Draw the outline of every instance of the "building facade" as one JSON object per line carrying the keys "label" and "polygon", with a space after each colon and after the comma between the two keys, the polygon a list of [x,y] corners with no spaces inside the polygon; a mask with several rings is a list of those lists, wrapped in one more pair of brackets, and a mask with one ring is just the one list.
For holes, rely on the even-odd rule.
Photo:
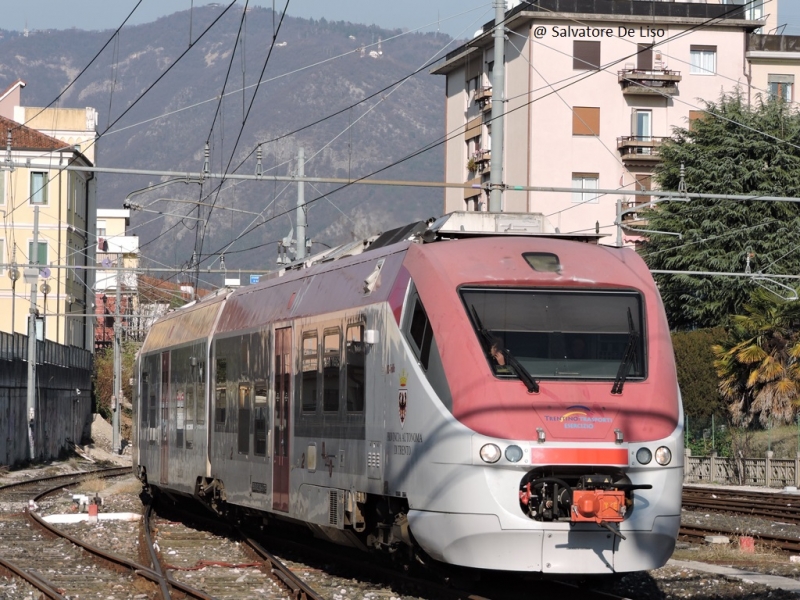
{"label": "building facade", "polygon": [[[0,136],[3,140],[0,164],[0,214],[3,226],[0,232],[0,332],[27,334],[32,286],[25,283],[24,270],[32,261],[39,274],[36,283],[37,338],[90,350],[93,346],[94,233],[96,208],[94,177],[91,173],[64,170],[67,165],[92,166],[92,162],[77,144],[68,143],[0,115]],[[34,248],[34,222],[38,210],[38,247]],[[66,123],[71,110],[60,109]],[[86,109],[78,109],[86,124]],[[15,84],[17,93],[21,86]]]}
{"label": "building facade", "polygon": [[135,331],[138,319],[138,280],[137,271],[139,264],[139,240],[137,235],[128,235],[127,229],[130,224],[130,209],[98,209],[96,226],[97,246],[96,262],[98,266],[95,288],[95,311],[98,317],[95,326],[95,349],[110,347],[113,343],[117,296],[118,288],[120,303],[119,311],[122,329],[122,334],[126,337],[136,337]]}
{"label": "building facade", "polygon": [[[767,62],[780,60],[771,54],[758,64],[753,39],[778,36],[752,36],[755,31],[772,31],[777,24],[777,2],[769,3],[772,13],[767,14],[764,4],[717,2],[700,3],[633,0],[611,2],[607,0],[542,0],[510,8],[506,13],[504,124],[503,183],[511,187],[579,188],[581,192],[551,192],[505,189],[502,211],[543,213],[546,231],[608,234],[603,243],[616,242],[617,199],[622,197],[624,210],[632,210],[649,197],[602,194],[594,190],[645,191],[652,189],[652,176],[659,159],[659,145],[677,127],[685,127],[704,114],[702,100],[716,101],[722,93],[739,89],[752,97],[759,91],[787,94],[787,86],[793,82],[794,72]],[[469,42],[450,53],[432,73],[446,76],[446,133],[445,181],[487,184],[492,171],[491,106],[499,98],[492,88],[494,61],[493,23],[488,23]],[[487,191],[475,188],[446,190],[445,212],[488,209]]]}

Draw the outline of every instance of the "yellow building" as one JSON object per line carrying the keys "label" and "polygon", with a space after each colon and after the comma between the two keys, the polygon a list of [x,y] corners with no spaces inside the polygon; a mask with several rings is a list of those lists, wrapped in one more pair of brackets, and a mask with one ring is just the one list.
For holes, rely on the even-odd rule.
{"label": "yellow building", "polygon": [[[96,114],[92,109],[48,109],[35,118],[36,109],[14,107],[14,116],[46,126],[47,118],[67,131],[49,130],[65,140],[48,135],[0,114],[0,215],[2,222],[0,233],[0,331],[27,334],[31,292],[31,286],[26,284],[22,274],[33,258],[38,270],[36,308],[38,316],[37,337],[90,350],[93,346],[93,302],[96,204],[94,174],[65,170],[66,165],[93,166],[88,154],[94,152],[93,143]],[[38,207],[38,248],[33,249],[34,213]],[[91,124],[87,116],[91,112],[95,115]]]}

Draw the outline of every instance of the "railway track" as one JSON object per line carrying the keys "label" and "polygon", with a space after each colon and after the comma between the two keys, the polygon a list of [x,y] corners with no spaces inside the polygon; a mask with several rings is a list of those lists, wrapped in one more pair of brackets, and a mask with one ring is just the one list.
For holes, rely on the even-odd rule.
{"label": "railway track", "polygon": [[36,502],[68,485],[76,485],[88,478],[107,478],[130,474],[129,467],[46,477],[17,482],[0,487],[0,503],[7,509],[0,517],[0,564],[8,572],[40,591],[45,597],[55,599],[101,593],[108,598],[122,598],[130,590],[136,590],[149,595],[152,585],[144,581],[130,569],[121,569],[118,561],[110,560],[114,567],[110,568],[98,565],[97,559],[108,561],[110,557],[59,533],[36,513]]}
{"label": "railway track", "polygon": [[800,495],[796,494],[750,492],[738,490],[728,490],[717,488],[697,488],[693,487],[683,489],[682,504],[684,509],[697,509],[746,515],[778,520],[790,523],[800,523]]}
{"label": "railway track", "polygon": [[[732,489],[692,487],[683,489],[682,505],[684,510],[699,510],[717,513],[734,514],[762,519],[783,524],[800,524],[800,495],[795,494],[754,492]],[[683,522],[679,534],[686,541],[702,541],[706,536],[718,534],[736,538],[745,535],[753,537],[757,542],[788,553],[800,553],[800,537],[768,534],[749,528],[744,524],[735,530],[717,526],[708,526]]]}

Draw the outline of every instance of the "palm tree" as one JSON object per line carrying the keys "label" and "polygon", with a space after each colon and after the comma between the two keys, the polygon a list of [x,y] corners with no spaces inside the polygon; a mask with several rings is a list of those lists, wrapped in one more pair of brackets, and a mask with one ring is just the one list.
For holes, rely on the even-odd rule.
{"label": "palm tree", "polygon": [[730,402],[730,411],[734,423],[748,426],[756,416],[763,427],[767,427],[776,422],[791,422],[800,403],[800,301],[785,300],[762,288],[758,288],[751,296],[749,303],[744,305],[744,314],[732,317],[732,328],[726,341],[712,347],[716,359],[714,364],[720,379],[719,388],[723,397]]}

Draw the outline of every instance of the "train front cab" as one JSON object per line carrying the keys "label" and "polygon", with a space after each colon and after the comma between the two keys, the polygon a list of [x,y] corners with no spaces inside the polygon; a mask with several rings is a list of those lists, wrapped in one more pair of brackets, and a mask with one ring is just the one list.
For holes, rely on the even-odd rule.
{"label": "train front cab", "polygon": [[[424,459],[390,467],[390,488],[409,498],[409,527],[415,539],[430,556],[444,562],[478,568],[553,573],[605,573],[643,570],[662,566],[672,552],[680,521],[680,493],[683,475],[682,414],[666,320],[654,289],[643,291],[624,286],[521,287],[503,290],[501,284],[457,286],[459,313],[452,309],[453,301],[438,283],[427,286],[437,293],[425,295],[423,276],[417,312],[429,315],[432,335],[430,363],[441,362],[448,379],[445,386],[421,364],[422,346],[414,341],[413,303],[408,308],[402,328],[409,354],[405,386],[408,406],[397,432],[415,432],[426,441]],[[514,369],[500,368],[492,362],[490,338],[500,337],[505,349],[538,382],[539,391],[530,393]],[[586,357],[571,356],[565,349],[570,337],[580,335],[587,342]],[[432,399],[422,410],[415,409],[425,397]],[[631,344],[635,353],[626,359]]]}

